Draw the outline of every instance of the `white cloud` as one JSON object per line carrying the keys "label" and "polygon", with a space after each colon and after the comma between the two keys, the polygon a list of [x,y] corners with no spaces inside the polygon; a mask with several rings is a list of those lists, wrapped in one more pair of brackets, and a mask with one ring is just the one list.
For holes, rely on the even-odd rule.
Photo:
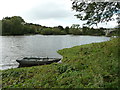
{"label": "white cloud", "polygon": [[40,25],[47,26],[51,26],[52,27],[62,25],[63,27],[70,26],[73,24],[82,24],[83,22],[78,19],[75,18],[77,17],[71,16],[70,17],[64,18],[55,19],[55,18],[46,19],[42,19],[34,21],[27,21],[29,22],[33,22],[37,24],[38,22]]}
{"label": "white cloud", "polygon": [[98,24],[100,28],[101,27],[110,28],[114,28],[116,25],[117,27],[117,25],[116,21],[111,21],[107,23],[102,23]]}
{"label": "white cloud", "polygon": [[[78,19],[74,16],[75,14],[76,13],[72,11],[71,6],[72,8],[72,4],[71,0],[0,0],[0,19],[4,18],[2,17],[10,16],[8,17],[13,16],[21,16],[26,22],[39,24],[47,26],[52,26],[63,25],[64,27],[67,26],[71,26],[73,24],[83,24],[83,22]],[[109,27],[111,27],[115,25],[115,24],[112,23],[108,24]],[[101,26],[105,26],[105,24],[100,24]]]}
{"label": "white cloud", "polygon": [[[0,1],[2,4],[0,6],[0,12],[1,10],[0,19],[4,18],[2,17],[11,16],[19,16],[23,17],[23,20],[24,18],[26,22],[37,23],[48,26],[59,25],[64,25],[62,26],[69,25],[70,25],[70,22],[77,23],[75,22],[79,20],[75,18],[73,19],[75,12],[72,12],[71,5],[72,7],[72,2],[69,0],[2,0]],[[68,19],[68,20],[65,20],[65,18]],[[69,22],[67,21],[69,20]]]}

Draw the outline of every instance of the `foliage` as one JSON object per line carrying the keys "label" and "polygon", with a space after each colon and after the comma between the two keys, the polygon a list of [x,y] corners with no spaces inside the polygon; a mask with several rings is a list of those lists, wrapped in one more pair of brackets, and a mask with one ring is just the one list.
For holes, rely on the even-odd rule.
{"label": "foliage", "polygon": [[53,33],[53,31],[49,28],[43,28],[45,29],[41,30],[41,34],[46,35],[52,35]]}
{"label": "foliage", "polygon": [[58,35],[62,32],[61,31],[59,28],[55,27],[54,27],[52,31],[53,31],[53,35]]}
{"label": "foliage", "polygon": [[32,34],[36,34],[51,35],[63,35],[67,34],[63,27],[62,26],[52,27],[54,28],[50,27],[42,26],[37,24],[27,23],[19,16],[15,16],[11,17],[6,17],[2,19],[2,28],[1,32],[2,30],[2,35],[19,35]]}
{"label": "foliage", "polygon": [[81,29],[79,24],[73,24],[69,30],[69,33],[75,35],[81,35],[82,34]]}
{"label": "foliage", "polygon": [[60,26],[57,27],[61,30],[64,30],[63,26],[58,25]]}
{"label": "foliage", "polygon": [[83,27],[83,29],[82,34],[85,35],[85,34],[88,35],[95,35],[93,36],[97,35],[95,36],[105,35],[104,28],[100,29],[102,28],[98,29],[91,28],[85,27]]}
{"label": "foliage", "polygon": [[72,5],[72,9],[79,13],[76,15],[75,16],[81,20],[87,20],[87,23],[85,24],[91,25],[96,24],[101,22],[105,22],[108,21],[106,22],[113,20],[112,16],[117,12],[120,10],[120,2],[93,2],[91,1],[93,0],[88,0],[92,2],[82,2],[81,0],[71,0],[73,1]]}
{"label": "foliage", "polygon": [[81,29],[78,25],[76,26],[77,25],[72,25],[72,26],[69,30],[69,34],[78,35],[91,35],[98,36],[105,35],[104,28],[97,29],[86,27],[85,26],[82,28]]}
{"label": "foliage", "polygon": [[2,71],[2,82],[3,88],[119,88],[118,81],[119,74],[118,71],[119,71],[118,62],[120,59],[120,51],[119,53],[120,47],[119,48],[120,42],[119,44],[120,39],[119,38],[115,38],[115,39],[105,42],[99,43],[94,43],[85,45],[77,46],[71,48],[67,48],[62,50],[57,51],[63,56],[62,62],[61,64],[55,63],[48,65],[38,66],[21,68],[11,69]]}
{"label": "foliage", "polygon": [[111,31],[110,34],[109,32],[107,36],[120,36],[120,28],[115,29],[114,31]]}
{"label": "foliage", "polygon": [[0,35],[2,35],[2,21],[0,19]]}
{"label": "foliage", "polygon": [[77,35],[105,35],[104,28],[95,29],[93,28],[85,27],[85,25],[82,29],[79,24],[74,24],[69,28],[68,26],[64,28],[61,26],[60,25],[55,27],[50,27],[42,26],[38,24],[27,23],[19,16],[14,16],[12,17],[6,17],[2,19],[2,27],[1,25],[2,30],[0,31],[2,31],[2,35],[20,35],[35,34],[50,35],[64,35],[68,34]]}
{"label": "foliage", "polygon": [[65,31],[68,35],[69,33],[69,27],[67,25],[65,28]]}
{"label": "foliage", "polygon": [[28,34],[35,33],[35,30],[31,27],[30,27],[27,25],[26,25],[24,20],[19,16],[14,16],[12,17],[6,17],[2,19],[2,34],[5,35],[19,35]]}
{"label": "foliage", "polygon": [[[12,17],[6,17],[2,19],[1,31],[0,32],[3,35],[20,35],[35,34],[50,35],[64,35],[68,34],[77,35],[96,35],[98,36],[105,35],[105,28],[101,28],[97,29],[91,28],[84,26],[82,29],[79,24],[74,24],[69,28],[68,26],[64,28],[61,26],[60,25],[55,27],[50,27],[42,26],[38,24],[27,23],[19,16],[14,16]],[[115,33],[117,32],[118,34],[119,32],[119,30],[116,30],[114,31],[109,33],[107,36],[120,35]],[[118,28],[119,29],[119,25],[117,26]]]}
{"label": "foliage", "polygon": [[74,28],[70,28],[69,33],[75,35],[81,35],[82,33],[80,29]]}

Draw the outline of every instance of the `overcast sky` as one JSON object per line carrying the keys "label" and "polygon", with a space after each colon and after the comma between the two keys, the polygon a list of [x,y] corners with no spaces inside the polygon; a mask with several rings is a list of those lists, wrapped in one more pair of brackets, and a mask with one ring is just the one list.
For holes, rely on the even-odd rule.
{"label": "overcast sky", "polygon": [[[74,16],[76,12],[71,9],[72,5],[72,4],[71,0],[0,0],[0,21],[3,17],[10,16],[8,17],[15,16],[21,16],[26,22],[31,23],[38,24],[46,26],[53,26],[51,27],[61,25],[65,27],[66,26],[71,26],[73,24],[80,24],[82,27],[82,24],[85,22],[81,21]],[[114,23],[117,21],[111,21],[113,22],[109,22],[106,26],[105,22],[104,24],[99,24],[99,27],[110,27],[110,28],[115,26],[118,24]]]}

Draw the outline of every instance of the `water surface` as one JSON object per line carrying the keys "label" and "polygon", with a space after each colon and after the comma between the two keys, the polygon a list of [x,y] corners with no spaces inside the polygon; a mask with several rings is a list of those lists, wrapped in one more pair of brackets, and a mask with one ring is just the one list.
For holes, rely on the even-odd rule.
{"label": "water surface", "polygon": [[66,35],[53,35],[49,36],[41,35],[31,35],[29,36],[0,36],[0,55],[3,57],[0,57],[0,64],[1,68],[0,69],[3,69],[14,68],[18,66],[18,62],[17,64],[16,59],[22,58],[27,56],[29,57],[33,56],[42,57],[63,57],[56,52],[56,51],[60,49],[74,47],[72,46],[87,44],[95,42],[101,42],[106,41],[110,39],[109,37],[97,36],[82,36]]}

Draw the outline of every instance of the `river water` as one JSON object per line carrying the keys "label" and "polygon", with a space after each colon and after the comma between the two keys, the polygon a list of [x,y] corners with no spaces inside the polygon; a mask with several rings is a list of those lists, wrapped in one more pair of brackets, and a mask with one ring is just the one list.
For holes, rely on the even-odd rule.
{"label": "river water", "polygon": [[43,35],[31,35],[29,36],[0,36],[0,56],[1,54],[0,61],[0,69],[5,69],[14,68],[18,67],[18,62],[17,64],[16,59],[19,59],[25,57],[37,56],[38,57],[63,57],[56,52],[56,51],[60,49],[73,47],[74,46],[80,45],[87,44],[95,42],[101,42],[106,41],[111,39],[109,37],[97,36],[82,36],[66,35],[49,35],[51,36]]}

